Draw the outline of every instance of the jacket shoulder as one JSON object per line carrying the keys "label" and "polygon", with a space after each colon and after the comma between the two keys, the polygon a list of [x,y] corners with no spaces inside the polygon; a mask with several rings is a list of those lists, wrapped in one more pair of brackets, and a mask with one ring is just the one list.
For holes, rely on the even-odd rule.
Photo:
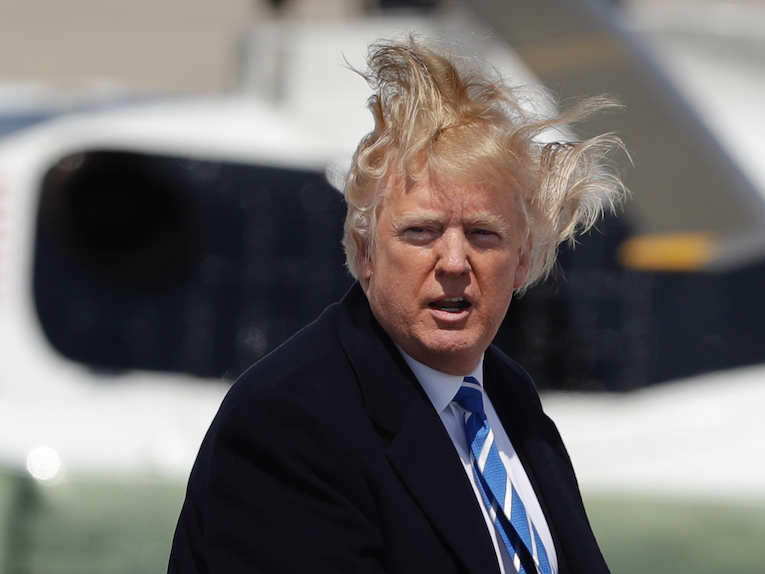
{"label": "jacket shoulder", "polygon": [[521,394],[534,403],[541,410],[542,407],[537,388],[531,377],[525,369],[518,363],[492,344],[487,350],[485,357],[484,369],[490,381],[501,381],[505,384],[510,384],[517,395]]}
{"label": "jacket shoulder", "polygon": [[339,309],[336,304],[327,308],[320,317],[297,333],[276,349],[245,371],[237,380],[226,395],[219,412],[219,417],[234,408],[236,404],[253,395],[266,395],[283,387],[307,387],[302,389],[294,388],[295,392],[309,392],[316,382],[331,376],[342,377],[344,370],[344,353],[338,337],[337,326]]}

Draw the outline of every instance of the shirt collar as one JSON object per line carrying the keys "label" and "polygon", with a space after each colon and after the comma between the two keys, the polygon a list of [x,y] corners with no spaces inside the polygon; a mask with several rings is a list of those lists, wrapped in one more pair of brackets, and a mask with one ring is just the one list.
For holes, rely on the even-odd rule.
{"label": "shirt collar", "polygon": [[[398,349],[418,380],[437,412],[441,412],[449,406],[462,384],[464,377],[444,373],[431,368],[417,361],[408,355],[396,344]],[[484,354],[481,354],[478,364],[474,370],[466,376],[472,376],[483,386],[483,367]]]}

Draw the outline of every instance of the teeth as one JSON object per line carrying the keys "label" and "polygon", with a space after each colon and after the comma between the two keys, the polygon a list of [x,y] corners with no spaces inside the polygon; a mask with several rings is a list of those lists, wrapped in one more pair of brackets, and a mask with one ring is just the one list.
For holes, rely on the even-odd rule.
{"label": "teeth", "polygon": [[456,297],[454,298],[447,298],[443,299],[443,301],[448,302],[459,302],[464,301],[464,298],[462,297]]}

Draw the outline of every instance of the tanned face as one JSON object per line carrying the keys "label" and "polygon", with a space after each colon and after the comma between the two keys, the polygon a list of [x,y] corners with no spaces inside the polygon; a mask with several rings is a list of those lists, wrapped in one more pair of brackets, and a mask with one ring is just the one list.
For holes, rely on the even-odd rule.
{"label": "tanned face", "polygon": [[512,194],[505,190],[474,183],[433,182],[425,176],[409,187],[392,184],[379,209],[374,248],[360,270],[360,280],[375,316],[385,330],[406,353],[427,366],[449,374],[464,375],[472,371],[496,334],[509,306],[514,290],[522,286],[528,273],[530,249],[522,218]]}

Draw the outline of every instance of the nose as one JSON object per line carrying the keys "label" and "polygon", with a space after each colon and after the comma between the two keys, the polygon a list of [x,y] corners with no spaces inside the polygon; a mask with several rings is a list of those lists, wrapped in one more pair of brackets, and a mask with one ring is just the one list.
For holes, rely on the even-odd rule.
{"label": "nose", "polygon": [[454,276],[458,276],[470,272],[471,268],[468,255],[469,245],[468,239],[463,232],[453,229],[449,229],[439,238],[437,271],[445,275]]}

